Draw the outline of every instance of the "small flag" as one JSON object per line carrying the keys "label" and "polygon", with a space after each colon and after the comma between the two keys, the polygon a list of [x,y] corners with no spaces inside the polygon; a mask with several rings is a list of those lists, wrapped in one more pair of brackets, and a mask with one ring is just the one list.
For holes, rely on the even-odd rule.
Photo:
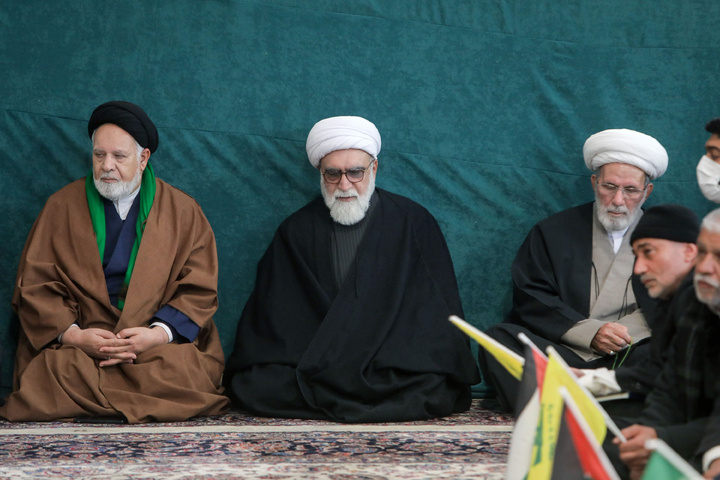
{"label": "small flag", "polygon": [[645,442],[645,449],[654,450],[643,473],[642,480],[703,480],[703,477],[689,464],[685,460],[663,441],[659,439],[650,439]]}
{"label": "small flag", "polygon": [[511,440],[505,477],[508,480],[520,480],[525,479],[529,471],[533,446],[540,415],[540,394],[548,360],[544,353],[527,338],[524,334],[520,333],[518,338],[525,343],[524,352],[524,367],[515,408],[517,418]]}
{"label": "small flag", "polygon": [[475,340],[503,366],[514,377],[519,381],[521,378],[523,369],[524,359],[519,355],[489,336],[458,317],[453,315],[448,319],[469,336]]}
{"label": "small flag", "polygon": [[541,410],[528,478],[534,480],[547,480],[551,478],[552,468],[562,412],[564,403],[560,394],[560,387],[564,386],[575,401],[578,408],[599,443],[603,441],[607,432],[606,421],[612,422],[602,408],[590,393],[578,384],[575,376],[561,357],[552,347],[548,347],[549,357],[540,398],[541,404]]}
{"label": "small flag", "polygon": [[619,480],[619,477],[612,464],[585,420],[567,389],[561,385],[560,392],[564,405],[558,437],[554,455],[553,472],[551,478],[559,480],[566,479]]}

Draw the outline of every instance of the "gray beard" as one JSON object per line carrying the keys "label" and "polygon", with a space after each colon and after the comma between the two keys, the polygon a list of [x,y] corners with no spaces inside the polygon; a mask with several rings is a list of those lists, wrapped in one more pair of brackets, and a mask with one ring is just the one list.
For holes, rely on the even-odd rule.
{"label": "gray beard", "polygon": [[[629,227],[637,217],[641,209],[644,200],[636,205],[635,209],[631,214],[627,206],[615,207],[611,205],[604,207],[596,194],[596,202],[598,219],[607,232],[622,231]],[[609,211],[618,212],[624,212],[626,215],[620,218],[614,218],[609,215]]]}
{"label": "gray beard", "polygon": [[[134,177],[128,182],[119,181],[115,183],[105,183],[93,176],[94,184],[99,194],[103,197],[111,201],[116,201],[130,195],[140,184],[142,177],[142,170],[138,168]],[[107,174],[104,178],[115,178]]]}
{"label": "gray beard", "polygon": [[[370,205],[370,200],[375,188],[375,177],[373,173],[369,171],[370,177],[367,190],[360,196],[353,186],[350,190],[343,192],[337,189],[333,194],[329,194],[322,176],[320,178],[322,196],[326,204],[330,210],[330,215],[334,221],[343,225],[353,225],[361,221],[365,216]],[[350,201],[342,201],[336,199],[340,197],[348,197],[351,196],[357,197]]]}
{"label": "gray beard", "polygon": [[[695,289],[696,297],[700,302],[706,305],[712,311],[717,315],[720,315],[720,295],[718,295],[718,290],[719,286],[709,278],[703,275],[696,272],[694,275],[694,285]],[[710,298],[706,298],[701,295],[698,290],[697,285],[699,279],[709,283],[716,288],[715,294]]]}

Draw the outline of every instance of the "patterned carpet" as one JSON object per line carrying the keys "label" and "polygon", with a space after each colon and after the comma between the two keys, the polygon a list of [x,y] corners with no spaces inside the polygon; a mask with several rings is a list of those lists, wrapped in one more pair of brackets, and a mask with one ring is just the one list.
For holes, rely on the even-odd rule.
{"label": "patterned carpet", "polygon": [[203,418],[187,422],[137,425],[80,425],[68,423],[36,423],[14,424],[0,421],[0,478],[166,479],[231,479],[309,479],[348,480],[477,478],[502,480],[513,422],[511,417],[498,413],[492,402],[476,400],[469,412],[442,419],[419,422],[348,425],[327,422],[261,418],[234,411],[220,417]]}

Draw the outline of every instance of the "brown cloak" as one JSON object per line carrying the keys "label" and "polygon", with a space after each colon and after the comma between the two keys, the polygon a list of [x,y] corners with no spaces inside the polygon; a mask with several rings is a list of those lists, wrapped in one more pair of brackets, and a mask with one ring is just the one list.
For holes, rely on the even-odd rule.
{"label": "brown cloak", "polygon": [[[130,423],[183,420],[194,416],[220,414],[229,403],[220,386],[224,360],[221,344],[212,317],[217,308],[218,264],[214,234],[200,207],[190,196],[158,179],[155,199],[147,221],[123,311],[111,305],[85,194],[85,180],[81,179],[65,187],[50,197],[30,232],[21,258],[12,302],[21,325],[14,374],[14,391],[0,410],[0,416],[12,421],[44,421],[88,415],[124,415]],[[101,328],[116,332],[125,328],[148,326],[154,314],[166,303],[185,314],[202,329],[193,343],[158,346],[140,354],[134,363],[100,368],[97,361],[75,347],[61,345],[55,339],[74,322],[82,328]]]}

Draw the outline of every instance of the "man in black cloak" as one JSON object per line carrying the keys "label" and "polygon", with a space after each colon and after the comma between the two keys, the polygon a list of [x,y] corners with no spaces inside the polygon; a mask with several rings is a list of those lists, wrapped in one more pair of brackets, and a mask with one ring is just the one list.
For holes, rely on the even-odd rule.
{"label": "man in black cloak", "polygon": [[283,221],[258,266],[255,288],[246,305],[238,325],[234,349],[227,362],[225,380],[235,404],[258,415],[356,422],[408,421],[449,415],[470,408],[470,386],[480,380],[466,337],[447,320],[450,315],[463,315],[452,261],[439,225],[426,209],[406,198],[374,187],[381,141],[379,133],[372,123],[360,117],[333,117],[318,122],[309,133],[306,146],[310,163],[319,170],[322,195]]}
{"label": "man in black cloak", "polygon": [[[642,205],[653,189],[651,181],[661,176],[667,168],[667,153],[657,140],[640,132],[624,129],[612,129],[593,134],[585,143],[583,150],[585,164],[593,173],[591,180],[595,201],[559,212],[541,221],[532,228],[520,248],[512,265],[513,307],[504,322],[490,327],[486,333],[511,349],[522,355],[523,345],[517,335],[522,332],[542,350],[552,345],[569,366],[582,369],[609,368],[641,362],[648,358],[650,329],[641,310],[653,304],[646,291],[633,274],[633,254],[629,239],[642,214]],[[519,382],[482,348],[478,354],[483,377],[497,393],[502,409],[513,410]]]}

